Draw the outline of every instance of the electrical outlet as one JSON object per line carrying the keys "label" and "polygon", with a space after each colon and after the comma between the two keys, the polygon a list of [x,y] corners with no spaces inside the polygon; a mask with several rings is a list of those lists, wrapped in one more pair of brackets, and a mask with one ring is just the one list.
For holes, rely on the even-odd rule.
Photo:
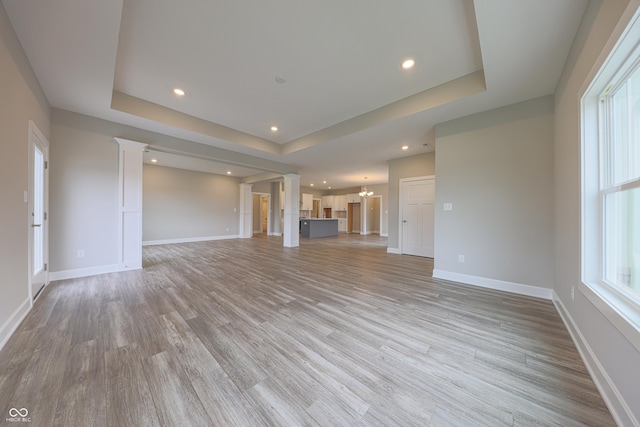
{"label": "electrical outlet", "polygon": [[443,206],[443,210],[446,211],[451,211],[453,210],[453,206],[452,203],[444,203]]}
{"label": "electrical outlet", "polygon": [[465,261],[465,256],[463,255],[458,255],[458,262],[460,263],[464,263]]}
{"label": "electrical outlet", "polygon": [[571,299],[574,300],[575,298],[575,288],[573,285],[571,288]]}
{"label": "electrical outlet", "polygon": [[80,258],[84,257],[85,255],[85,251],[81,249],[80,248],[77,252],[77,257]]}

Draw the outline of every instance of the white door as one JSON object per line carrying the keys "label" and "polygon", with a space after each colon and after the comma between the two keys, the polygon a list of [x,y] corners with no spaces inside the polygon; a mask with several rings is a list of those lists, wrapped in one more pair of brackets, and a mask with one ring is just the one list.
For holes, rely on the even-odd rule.
{"label": "white door", "polygon": [[422,179],[401,180],[401,212],[402,242],[401,253],[406,254],[428,257],[434,257],[434,214],[435,178],[420,178]]}
{"label": "white door", "polygon": [[47,216],[48,194],[48,142],[34,124],[30,122],[29,143],[29,189],[28,194],[29,228],[28,233],[29,245],[29,263],[30,277],[29,294],[32,301],[47,283],[48,245],[48,221]]}

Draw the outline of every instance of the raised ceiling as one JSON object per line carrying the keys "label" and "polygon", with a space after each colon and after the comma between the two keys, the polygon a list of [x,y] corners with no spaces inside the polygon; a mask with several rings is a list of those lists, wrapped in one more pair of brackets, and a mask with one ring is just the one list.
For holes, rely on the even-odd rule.
{"label": "raised ceiling", "polygon": [[[402,0],[387,2],[325,0],[321,2],[286,0],[233,2],[213,0],[186,0],[179,2],[143,0],[76,2],[68,0],[2,0],[12,23],[51,106],[91,116],[281,164],[302,175],[302,184],[328,182],[334,189],[362,184],[365,175],[369,184],[387,182],[387,160],[433,150],[433,126],[439,122],[554,93],[587,0]],[[254,169],[255,159],[244,163],[235,156],[236,177],[268,172],[268,167]],[[188,169],[189,161],[172,154],[159,163]],[[216,158],[209,171],[219,173],[226,168],[224,159]],[[400,65],[408,57],[416,60],[415,68],[404,71]],[[200,156],[192,168],[207,171],[207,159]],[[178,98],[172,91],[176,86],[186,90],[186,95]]]}

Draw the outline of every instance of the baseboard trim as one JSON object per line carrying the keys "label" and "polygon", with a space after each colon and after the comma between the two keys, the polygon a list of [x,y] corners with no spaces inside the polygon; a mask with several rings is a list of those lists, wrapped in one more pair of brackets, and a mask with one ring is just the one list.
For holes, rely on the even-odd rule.
{"label": "baseboard trim", "polygon": [[278,233],[272,232],[267,234],[269,235],[267,236],[272,237],[282,237],[282,233]]}
{"label": "baseboard trim", "polygon": [[626,426],[640,426],[640,424],[632,412],[630,408],[607,373],[577,326],[572,317],[556,293],[553,292],[553,302],[580,355],[596,386],[612,415],[617,425]]}
{"label": "baseboard trim", "polygon": [[0,328],[0,350],[2,349],[29,312],[31,311],[31,306],[28,297],[14,312]]}
{"label": "baseboard trim", "polygon": [[84,268],[59,271],[50,273],[49,277],[51,281],[65,280],[69,279],[92,276],[96,275],[116,272],[123,271],[123,270],[119,264],[111,264],[113,265],[108,265]]}
{"label": "baseboard trim", "polygon": [[402,254],[399,248],[394,248],[388,247],[387,249],[387,253],[396,254]]}
{"label": "baseboard trim", "polygon": [[434,278],[453,281],[476,286],[497,290],[509,292],[522,295],[540,298],[548,300],[552,300],[553,296],[553,290],[548,288],[542,288],[534,286],[505,281],[458,273],[434,269],[433,274]]}
{"label": "baseboard trim", "polygon": [[380,236],[383,237],[388,237],[388,233],[380,233]]}
{"label": "baseboard trim", "polygon": [[159,240],[143,241],[142,245],[144,246],[159,245],[197,242],[218,240],[235,239],[239,238],[239,235],[224,235],[222,236],[209,236],[203,237],[187,238],[167,239]]}

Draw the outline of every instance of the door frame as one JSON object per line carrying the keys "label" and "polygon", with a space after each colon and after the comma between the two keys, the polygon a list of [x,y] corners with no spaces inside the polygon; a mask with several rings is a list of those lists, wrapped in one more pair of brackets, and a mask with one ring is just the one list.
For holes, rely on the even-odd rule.
{"label": "door frame", "polygon": [[[404,254],[403,239],[403,227],[404,209],[406,194],[405,195],[404,185],[405,183],[414,181],[431,180],[433,181],[435,187],[435,175],[431,175],[427,176],[421,176],[417,177],[403,178],[399,179],[399,204],[398,231],[398,247],[401,254]],[[434,228],[435,230],[435,223]],[[434,246],[435,248],[435,241]],[[435,194],[434,197],[435,200]]]}
{"label": "door frame", "polygon": [[[42,292],[49,283],[49,229],[48,225],[49,199],[49,142],[34,122],[30,120],[27,140],[28,146],[28,189],[25,193],[25,201],[28,207],[27,211],[28,267],[28,294],[31,307],[35,298],[42,294]],[[33,208],[34,182],[34,145],[38,144],[43,151],[45,166],[43,172],[43,211],[44,215],[42,223],[43,241],[44,285],[35,296],[33,292],[33,220],[32,216]]]}

